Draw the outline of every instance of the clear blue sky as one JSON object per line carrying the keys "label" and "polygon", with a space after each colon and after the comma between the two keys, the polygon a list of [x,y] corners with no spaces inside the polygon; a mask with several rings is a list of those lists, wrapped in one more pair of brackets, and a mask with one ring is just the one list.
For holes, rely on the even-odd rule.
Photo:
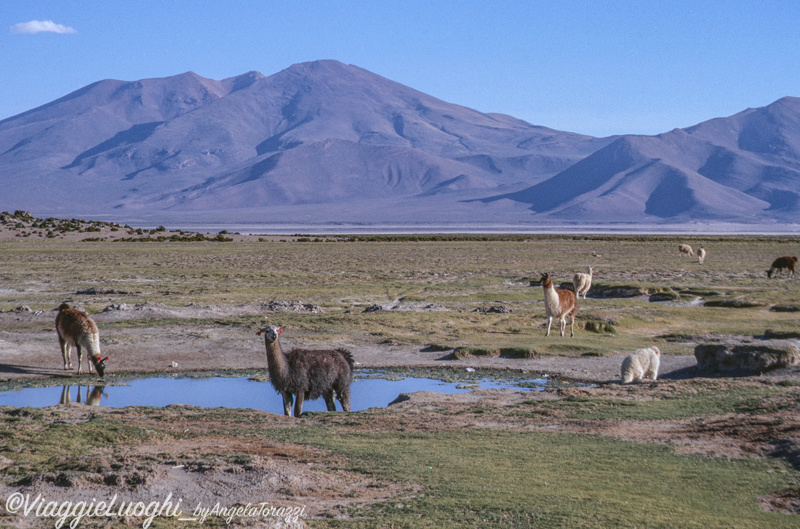
{"label": "clear blue sky", "polygon": [[299,0],[195,0],[74,1],[70,0],[0,0],[0,120],[33,108],[96,81],[109,78],[128,80],[168,76],[190,71],[216,80],[255,70],[268,76],[298,62],[330,58],[353,64],[446,101],[483,111],[506,113],[538,125],[599,136],[626,133],[655,134],[770,103],[786,95],[800,96],[800,2],[793,0],[660,1],[636,0],[573,1]]}

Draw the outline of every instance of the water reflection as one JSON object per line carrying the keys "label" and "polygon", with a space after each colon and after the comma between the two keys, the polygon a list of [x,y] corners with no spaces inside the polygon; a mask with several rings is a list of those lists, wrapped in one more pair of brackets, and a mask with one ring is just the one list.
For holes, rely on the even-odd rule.
{"label": "water reflection", "polygon": [[[90,386],[87,385],[85,389],[85,398],[83,401],[86,405],[93,406],[99,406],[101,403],[101,397],[105,396],[107,398],[108,394],[104,392],[105,386],[95,386],[90,392]],[[72,402],[71,391],[72,386],[62,386],[62,389],[59,404],[67,404]],[[79,385],[76,388],[76,403],[82,403],[82,391],[83,386]]]}
{"label": "water reflection", "polygon": [[[175,404],[181,404],[201,407],[252,408],[277,414],[283,414],[282,400],[269,382],[245,377],[214,377],[202,378],[180,377],[152,377],[139,379],[118,379],[116,383],[104,386],[74,385],[26,388],[0,393],[0,406],[5,405],[21,407],[43,407],[74,402],[96,406],[100,405],[110,407],[145,406],[162,407]],[[391,379],[379,378],[381,373],[362,373],[362,378],[354,379],[351,388],[351,410],[357,411],[375,407],[386,407],[402,393],[425,391],[444,393],[461,393],[477,388],[510,388],[526,390],[540,390],[550,383],[547,379],[505,380],[483,379],[454,382],[443,382],[432,378],[396,377]],[[323,398],[304,403],[304,411],[327,411]]]}

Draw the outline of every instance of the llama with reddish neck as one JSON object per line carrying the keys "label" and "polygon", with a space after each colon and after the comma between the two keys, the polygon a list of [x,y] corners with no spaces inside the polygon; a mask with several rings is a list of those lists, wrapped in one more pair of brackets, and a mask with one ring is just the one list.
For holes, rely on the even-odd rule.
{"label": "llama with reddish neck", "polygon": [[553,318],[558,318],[560,323],[560,334],[563,338],[565,332],[567,318],[570,318],[571,337],[574,337],[574,327],[575,317],[577,310],[577,302],[575,293],[571,290],[561,289],[555,289],[552,280],[546,272],[541,277],[541,282],[544,292],[544,301],[546,313],[548,321],[546,336],[549,336]]}
{"label": "llama with reddish neck", "polygon": [[272,325],[258,331],[258,335],[264,334],[270,380],[274,388],[283,397],[284,415],[290,416],[294,400],[294,416],[299,417],[302,413],[303,402],[307,399],[313,400],[323,396],[328,411],[336,411],[334,394],[339,401],[344,411],[350,411],[350,386],[352,379],[352,371],[355,363],[351,352],[345,349],[327,350],[314,350],[294,349],[284,354],[278,340],[283,328]]}

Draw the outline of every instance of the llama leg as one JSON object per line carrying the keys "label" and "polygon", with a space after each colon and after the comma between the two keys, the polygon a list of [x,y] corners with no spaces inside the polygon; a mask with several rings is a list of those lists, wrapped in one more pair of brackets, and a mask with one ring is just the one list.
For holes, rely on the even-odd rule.
{"label": "llama leg", "polygon": [[71,347],[66,340],[59,336],[59,340],[61,348],[63,360],[64,360],[64,369],[67,370],[72,369],[71,363],[70,352]]}
{"label": "llama leg", "polygon": [[548,323],[547,327],[546,336],[549,336],[551,328],[552,320],[553,319],[552,316],[548,316]]}
{"label": "llama leg", "polygon": [[284,414],[287,416],[291,416],[291,411],[293,403],[293,396],[289,391],[281,393],[283,400]]}
{"label": "llama leg", "polygon": [[80,345],[81,344],[76,344],[77,354],[78,365],[79,369],[78,374],[82,374],[82,349]]}
{"label": "llama leg", "polygon": [[571,337],[574,337],[574,325],[575,321],[574,312],[571,317]]}
{"label": "llama leg", "polygon": [[560,337],[564,337],[566,325],[566,318],[567,317],[563,316],[559,319],[560,329]]}
{"label": "llama leg", "polygon": [[296,418],[301,416],[302,412],[302,408],[304,400],[304,392],[298,391],[297,395],[296,393],[294,412],[294,415]]}
{"label": "llama leg", "polygon": [[345,387],[340,391],[337,392],[338,399],[341,404],[344,411],[349,412],[351,411],[350,402],[350,395],[349,388]]}
{"label": "llama leg", "polygon": [[326,405],[328,411],[336,411],[336,407],[334,397],[334,393],[333,389],[328,390],[323,395]]}

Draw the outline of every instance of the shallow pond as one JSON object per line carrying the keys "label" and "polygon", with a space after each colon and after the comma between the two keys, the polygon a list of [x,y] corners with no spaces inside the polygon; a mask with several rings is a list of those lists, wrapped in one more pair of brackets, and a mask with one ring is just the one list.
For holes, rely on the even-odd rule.
{"label": "shallow pond", "polygon": [[[282,399],[264,377],[147,377],[115,380],[112,385],[60,385],[44,387],[30,387],[0,392],[0,404],[19,407],[42,407],[71,402],[112,407],[139,406],[163,407],[172,404],[182,404],[203,407],[251,408],[278,414],[283,414]],[[401,376],[374,371],[361,371],[356,374],[351,386],[351,407],[353,411],[386,406],[403,393],[426,391],[445,393],[458,393],[480,388],[512,388],[535,391],[557,383],[545,378],[517,378],[511,379],[483,378],[454,382],[444,382],[438,379]],[[303,411],[326,411],[324,399],[304,402]],[[337,410],[341,409],[337,400]]]}

